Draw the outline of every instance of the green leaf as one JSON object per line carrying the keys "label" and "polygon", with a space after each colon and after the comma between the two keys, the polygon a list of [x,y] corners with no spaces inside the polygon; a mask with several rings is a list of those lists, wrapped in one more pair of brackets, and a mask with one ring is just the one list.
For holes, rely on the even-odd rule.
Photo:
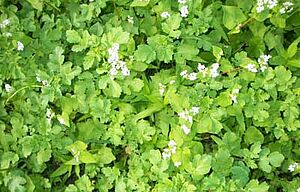
{"label": "green leaf", "polygon": [[180,14],[173,14],[165,21],[167,22],[162,23],[162,30],[166,33],[171,37],[179,37],[181,33],[181,31],[177,29],[181,26],[180,25],[182,20],[182,16],[181,18]]}
{"label": "green leaf", "polygon": [[210,169],[211,169],[211,165],[212,157],[209,155],[196,155],[194,158],[193,163],[195,164],[195,168],[193,172],[193,177],[198,177],[206,174],[209,173]]}
{"label": "green leaf", "polygon": [[72,170],[72,165],[66,165],[64,164],[62,165],[51,174],[50,177],[58,177],[66,173],[67,172],[69,172],[69,174]]}
{"label": "green leaf", "polygon": [[292,58],[296,53],[298,49],[298,45],[300,41],[300,37],[299,37],[295,40],[294,40],[292,44],[288,47],[287,51],[286,58]]}
{"label": "green leaf", "polygon": [[290,59],[292,60],[288,60],[287,65],[290,66],[298,68],[300,68],[300,59]]}
{"label": "green leaf", "polygon": [[115,81],[113,79],[110,83],[110,93],[112,96],[113,97],[119,98],[121,94],[122,90],[121,86]]}
{"label": "green leaf", "polygon": [[236,181],[240,187],[243,187],[248,183],[249,179],[249,170],[244,167],[238,166],[233,166],[231,169],[232,179]]}
{"label": "green leaf", "polygon": [[10,192],[26,192],[26,190],[25,186],[22,185],[26,184],[26,179],[23,177],[17,175],[13,177],[12,180],[10,180],[8,184],[8,188]]}
{"label": "green leaf", "polygon": [[34,8],[40,11],[42,11],[43,7],[43,1],[39,0],[27,0],[32,6]]}
{"label": "green leaf", "polygon": [[264,182],[260,184],[259,183],[257,180],[251,180],[247,185],[245,188],[245,191],[248,192],[268,192],[269,188],[268,184],[265,182]]}
{"label": "green leaf", "polygon": [[148,45],[142,44],[143,45],[139,45],[137,50],[135,51],[134,56],[137,61],[140,61],[148,63],[148,64],[155,60],[156,56],[156,52]]}
{"label": "green leaf", "polygon": [[81,162],[87,164],[92,163],[96,163],[96,161],[92,154],[86,151],[82,151],[80,154],[79,159]]}
{"label": "green leaf", "polygon": [[197,126],[198,133],[206,133],[206,132],[210,133],[214,133],[216,134],[220,132],[223,127],[221,123],[213,117],[211,117],[208,115],[204,115],[201,119]]}
{"label": "green leaf", "polygon": [[270,164],[274,166],[275,167],[280,167],[280,166],[284,159],[284,156],[280,153],[276,151],[277,152],[271,152],[273,153],[269,154],[268,159],[269,157]]}
{"label": "green leaf", "polygon": [[271,173],[272,169],[272,167],[270,166],[268,158],[264,157],[262,158],[261,158],[258,164],[260,169],[267,173]]}
{"label": "green leaf", "polygon": [[102,147],[104,148],[99,149],[97,158],[97,162],[104,164],[108,164],[115,160],[116,159],[112,152],[111,148],[106,147]]}
{"label": "green leaf", "polygon": [[213,48],[213,54],[216,58],[217,62],[220,60],[222,55],[223,55],[223,50],[219,47],[215,46],[211,47]]}
{"label": "green leaf", "polygon": [[130,6],[133,7],[144,7],[148,5],[150,1],[151,0],[134,0],[131,4]]}
{"label": "green leaf", "polygon": [[81,41],[81,37],[77,31],[73,30],[67,30],[66,33],[67,41],[70,43],[79,43]]}
{"label": "green leaf", "polygon": [[240,9],[240,8],[233,6],[222,6],[223,8],[223,23],[227,29],[228,28],[230,30],[237,26],[243,22],[247,19],[243,12]]}
{"label": "green leaf", "polygon": [[41,164],[45,162],[49,161],[52,155],[51,156],[52,150],[48,149],[46,150],[42,150],[37,153],[37,160],[38,164]]}
{"label": "green leaf", "polygon": [[245,143],[250,144],[252,144],[258,142],[263,143],[264,139],[264,136],[263,135],[257,128],[253,127],[249,127],[246,131],[244,137]]}

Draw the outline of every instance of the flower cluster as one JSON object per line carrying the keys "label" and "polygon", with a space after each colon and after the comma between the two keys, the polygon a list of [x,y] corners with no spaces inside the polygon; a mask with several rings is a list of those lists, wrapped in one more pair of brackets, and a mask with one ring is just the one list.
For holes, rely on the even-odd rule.
{"label": "flower cluster", "polygon": [[259,72],[258,71],[255,65],[255,64],[250,63],[250,65],[249,63],[246,67],[248,71],[255,73]]}
{"label": "flower cluster", "polygon": [[177,145],[175,141],[174,140],[170,140],[168,144],[168,147],[164,149],[163,148],[162,158],[165,160],[170,158],[172,154],[176,153]]}
{"label": "flower cluster", "polygon": [[215,77],[219,76],[218,69],[220,65],[217,63],[216,63],[212,64],[212,66],[210,72],[211,77],[215,78]]}
{"label": "flower cluster", "polygon": [[1,24],[0,22],[0,28],[2,29],[6,27],[6,26],[10,24],[10,20],[9,19],[5,19]]}
{"label": "flower cluster", "polygon": [[163,12],[162,14],[161,12],[161,17],[166,19],[166,18],[170,17],[170,14],[167,12]]}
{"label": "flower cluster", "polygon": [[163,96],[163,95],[165,91],[166,86],[161,83],[159,83],[159,91],[161,96]]}
{"label": "flower cluster", "polygon": [[[200,109],[199,107],[192,107],[189,111],[186,109],[185,108],[182,112],[178,113],[179,118],[184,119],[182,120],[187,121],[187,122],[181,125],[181,128],[186,135],[188,135],[189,134],[191,130],[188,126],[189,125],[190,127],[193,123],[193,116],[198,114]],[[186,124],[189,123],[188,125]]]}
{"label": "flower cluster", "polygon": [[296,163],[291,164],[288,169],[290,172],[294,172],[297,167],[298,167],[298,163],[294,162]]}
{"label": "flower cluster", "polygon": [[38,74],[36,77],[36,79],[37,81],[43,84],[43,86],[49,86],[49,84],[48,80],[42,80]]}
{"label": "flower cluster", "polygon": [[277,7],[277,0],[259,0],[257,1],[257,5],[256,9],[257,13],[258,13],[262,12],[265,8],[266,7],[270,9],[273,9],[276,5]]}
{"label": "flower cluster", "polygon": [[282,5],[282,6],[279,12],[282,14],[291,12],[293,9],[292,5],[293,7],[293,3],[289,2],[284,2]]}
{"label": "flower cluster", "polygon": [[24,46],[22,42],[18,41],[17,44],[17,50],[19,51],[23,51],[24,50]]}
{"label": "flower cluster", "polygon": [[109,56],[108,61],[109,64],[110,62],[112,69],[111,67],[110,74],[113,76],[117,75],[119,70],[121,70],[121,73],[125,76],[129,76],[130,74],[130,72],[126,65],[127,64],[123,61],[120,61],[119,59],[118,52],[119,48],[119,44],[118,43],[114,43],[112,47],[108,49]]}
{"label": "flower cluster", "polygon": [[52,124],[51,123],[52,118],[54,115],[48,107],[46,111],[46,116],[48,124]]}
{"label": "flower cluster", "polygon": [[178,0],[178,3],[183,6],[180,7],[180,13],[181,17],[185,17],[184,18],[188,16],[189,13],[188,6],[184,4],[186,4],[186,0]]}
{"label": "flower cluster", "polygon": [[271,55],[262,55],[258,58],[258,62],[260,66],[260,69],[263,73],[267,68],[267,67],[269,59],[273,58],[272,57]]}
{"label": "flower cluster", "polygon": [[237,103],[237,94],[239,93],[239,89],[233,89],[232,93],[228,96],[230,96],[232,101],[234,102],[232,103]]}
{"label": "flower cluster", "polygon": [[6,84],[5,85],[5,91],[9,93],[10,92],[14,89],[10,86],[12,85]]}
{"label": "flower cluster", "polygon": [[188,72],[189,71],[185,70],[181,72],[180,75],[181,76],[186,79],[188,79],[192,81],[196,80],[197,78],[197,73],[193,72],[189,74],[188,73]]}
{"label": "flower cluster", "polygon": [[127,17],[127,21],[131,24],[135,24],[134,23],[133,17],[128,15]]}

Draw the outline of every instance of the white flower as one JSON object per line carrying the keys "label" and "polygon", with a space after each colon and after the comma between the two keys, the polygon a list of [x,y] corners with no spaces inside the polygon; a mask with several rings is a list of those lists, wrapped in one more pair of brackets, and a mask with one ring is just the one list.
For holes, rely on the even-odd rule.
{"label": "white flower", "polygon": [[298,163],[294,162],[296,163],[291,164],[288,169],[291,173],[292,172],[295,171],[296,167],[297,169]]}
{"label": "white flower", "polygon": [[170,85],[171,83],[171,85],[175,83],[175,80],[171,80],[169,83]]}
{"label": "white flower", "polygon": [[234,94],[238,94],[239,93],[239,89],[233,89],[232,93]]}
{"label": "white flower", "polygon": [[165,12],[161,13],[161,15],[162,18],[166,18],[170,17],[170,14],[168,12]]}
{"label": "white flower", "polygon": [[183,4],[187,3],[186,2],[186,0],[178,0],[178,3]]}
{"label": "white flower", "polygon": [[89,2],[94,2],[94,0],[89,0]]}
{"label": "white flower", "polygon": [[201,63],[198,63],[198,67],[197,68],[199,72],[203,72],[206,68],[204,64],[203,66]]}
{"label": "white flower", "polygon": [[232,103],[237,103],[237,96],[233,94],[230,94],[231,100],[234,102]]}
{"label": "white flower", "polygon": [[134,24],[134,21],[132,16],[127,16],[127,20],[130,24]]}
{"label": "white flower", "polygon": [[296,192],[300,192],[300,187],[299,187]]}
{"label": "white flower", "polygon": [[257,13],[261,13],[264,9],[264,6],[258,6],[256,9]]}
{"label": "white flower", "polygon": [[181,76],[185,78],[189,77],[188,76],[187,70],[185,70],[181,72],[180,75]]}
{"label": "white flower", "polygon": [[174,162],[174,164],[177,168],[178,167],[183,163],[179,162]]}
{"label": "white flower", "polygon": [[198,107],[192,107],[190,111],[193,115],[195,115],[199,113],[200,108]]}
{"label": "white flower", "polygon": [[188,6],[184,5],[186,6],[182,6],[180,9],[181,17],[187,17],[189,12],[188,10]]}
{"label": "white flower", "polygon": [[11,92],[12,90],[12,88],[9,84],[5,84],[5,88],[6,92]]}
{"label": "white flower", "polygon": [[66,123],[62,117],[60,116],[57,117],[57,118],[60,124],[65,125],[66,125]]}
{"label": "white flower", "polygon": [[5,19],[0,25],[0,28],[4,28],[8,25],[10,24],[10,20],[9,19]]}
{"label": "white flower", "polygon": [[181,126],[181,128],[186,135],[188,135],[190,133],[191,129],[189,128],[184,124]]}
{"label": "white flower", "polygon": [[19,51],[23,51],[24,50],[24,46],[22,42],[18,41],[17,44],[17,50]]}
{"label": "white flower", "polygon": [[258,72],[255,65],[253,64],[248,64],[246,67],[248,71],[255,73]]}
{"label": "white flower", "polygon": [[260,69],[263,73],[267,68],[267,66],[264,66],[260,67]]}
{"label": "white flower", "polygon": [[171,151],[169,149],[165,148],[162,154],[162,158],[165,160],[170,158],[171,156]]}
{"label": "white flower", "polygon": [[217,70],[218,70],[219,66],[219,64],[218,63],[214,63],[212,66],[211,71],[211,77],[215,78],[215,77],[219,76],[219,74]]}
{"label": "white flower", "polygon": [[194,73],[191,73],[188,75],[188,79],[192,81],[196,80],[197,78],[197,73],[193,72]]}
{"label": "white flower", "polygon": [[176,147],[177,144],[176,143],[174,140],[170,140],[168,144],[169,147]]}
{"label": "white flower", "polygon": [[293,6],[293,3],[289,2],[284,2],[281,9],[280,8],[280,13],[283,14],[287,12],[289,13],[290,12],[293,10],[293,7],[290,6]]}
{"label": "white flower", "polygon": [[268,5],[267,5],[269,9],[273,9],[276,5],[277,7],[277,0],[269,0],[268,3]]}
{"label": "white flower", "polygon": [[121,68],[121,73],[125,76],[129,76],[130,74],[130,72],[126,65],[122,67]]}
{"label": "white flower", "polygon": [[116,68],[111,68],[110,71],[110,75],[114,76],[117,75],[118,71]]}
{"label": "white flower", "polygon": [[48,107],[46,111],[46,116],[48,124],[51,124],[51,120],[53,116],[53,115],[50,109]]}
{"label": "white flower", "polygon": [[163,96],[163,95],[165,91],[166,86],[161,83],[159,83],[159,91],[161,96]]}

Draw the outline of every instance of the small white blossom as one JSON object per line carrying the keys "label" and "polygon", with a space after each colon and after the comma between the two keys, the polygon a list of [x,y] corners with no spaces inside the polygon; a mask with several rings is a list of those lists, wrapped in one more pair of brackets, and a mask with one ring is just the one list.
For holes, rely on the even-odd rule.
{"label": "small white blossom", "polygon": [[181,126],[181,128],[186,135],[188,135],[190,133],[191,129],[189,128],[184,124]]}
{"label": "small white blossom", "polygon": [[121,73],[125,76],[129,76],[130,74],[130,72],[128,68],[126,67],[128,66],[123,66],[125,67],[121,67]]}
{"label": "small white blossom", "polygon": [[170,140],[168,144],[169,147],[176,147],[177,144],[176,143],[174,140]]}
{"label": "small white blossom", "polygon": [[6,92],[11,92],[13,88],[12,89],[11,85],[7,84],[5,84],[5,88]]}
{"label": "small white blossom", "polygon": [[182,17],[187,17],[189,12],[188,10],[188,6],[184,5],[186,6],[182,6],[180,9],[181,18]]}
{"label": "small white blossom", "polygon": [[300,187],[299,187],[296,192],[300,192]]}
{"label": "small white blossom", "polygon": [[169,149],[165,148],[162,154],[162,158],[165,160],[170,158],[171,156],[171,151]]}
{"label": "small white blossom", "polygon": [[181,76],[185,78],[189,77],[188,76],[188,74],[187,70],[185,70],[181,72],[180,75]]}
{"label": "small white blossom", "polygon": [[201,63],[198,63],[198,67],[197,68],[199,72],[203,72],[206,68],[204,64],[203,66]]}
{"label": "small white blossom", "polygon": [[193,115],[195,115],[199,113],[200,108],[198,107],[192,107],[190,111]]}
{"label": "small white blossom", "polygon": [[17,44],[17,50],[19,51],[23,51],[24,50],[24,46],[22,42],[18,41]]}
{"label": "small white blossom", "polygon": [[214,63],[212,66],[210,73],[211,71],[211,77],[215,78],[215,77],[219,76],[218,70],[219,66],[219,64],[218,63]]}
{"label": "small white blossom", "polygon": [[191,73],[188,75],[188,79],[192,81],[196,80],[197,78],[197,73],[193,72],[194,73]]}
{"label": "small white blossom", "polygon": [[165,12],[161,13],[161,15],[162,18],[166,18],[170,17],[170,14],[168,12]]}
{"label": "small white blossom", "polygon": [[237,103],[237,96],[233,94],[230,94],[231,100],[234,102],[232,103]]}
{"label": "small white blossom", "polygon": [[171,80],[169,83],[170,85],[171,83],[171,85],[175,83],[175,80]]}
{"label": "small white blossom", "polygon": [[232,93],[234,94],[238,94],[240,90],[238,89],[233,89]]}
{"label": "small white blossom", "polygon": [[267,66],[264,66],[260,67],[260,69],[263,73],[267,68]]}
{"label": "small white blossom", "polygon": [[127,20],[130,24],[134,24],[134,21],[132,16],[127,16]]}
{"label": "small white blossom", "polygon": [[42,84],[45,86],[49,86],[49,82],[46,80],[42,80]]}
{"label": "small white blossom", "polygon": [[117,75],[118,71],[116,68],[111,68],[109,73],[110,73],[111,76],[113,76]]}
{"label": "small white blossom", "polygon": [[51,124],[51,122],[53,115],[50,109],[48,107],[46,111],[46,116],[48,124]]}
{"label": "small white blossom", "polygon": [[57,118],[60,124],[65,125],[66,125],[66,123],[62,117],[60,116],[57,117]]}
{"label": "small white blossom", "polygon": [[174,162],[174,164],[177,168],[178,167],[183,163],[179,162]]}
{"label": "small white blossom", "polygon": [[159,91],[161,96],[163,96],[163,95],[165,91],[166,86],[161,83],[159,83]]}
{"label": "small white blossom", "polygon": [[291,173],[292,172],[295,171],[296,167],[297,169],[298,163],[294,162],[296,163],[291,164],[288,169]]}
{"label": "small white blossom", "polygon": [[4,21],[0,24],[0,28],[4,28],[8,25],[10,24],[10,20],[8,19],[7,19],[3,20]]}
{"label": "small white blossom", "polygon": [[282,4],[282,8],[280,9],[280,13],[283,14],[287,12],[288,13],[292,11],[293,9],[294,8],[290,6],[293,6],[293,3],[289,2],[285,2]]}
{"label": "small white blossom", "polygon": [[269,0],[268,3],[268,5],[267,5],[269,9],[273,9],[276,5],[277,7],[277,0]]}
{"label": "small white blossom", "polygon": [[181,4],[185,4],[186,2],[186,0],[178,0],[178,3]]}
{"label": "small white blossom", "polygon": [[248,71],[255,73],[258,72],[255,65],[253,64],[248,64],[246,67]]}

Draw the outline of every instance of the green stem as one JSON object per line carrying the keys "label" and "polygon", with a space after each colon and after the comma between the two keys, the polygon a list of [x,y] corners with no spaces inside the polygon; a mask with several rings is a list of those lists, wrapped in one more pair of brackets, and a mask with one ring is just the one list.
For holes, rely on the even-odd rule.
{"label": "green stem", "polygon": [[6,104],[18,93],[23,90],[29,88],[41,88],[44,86],[38,85],[28,85],[30,86],[26,86],[21,88],[17,90],[9,97],[8,98],[5,103]]}

